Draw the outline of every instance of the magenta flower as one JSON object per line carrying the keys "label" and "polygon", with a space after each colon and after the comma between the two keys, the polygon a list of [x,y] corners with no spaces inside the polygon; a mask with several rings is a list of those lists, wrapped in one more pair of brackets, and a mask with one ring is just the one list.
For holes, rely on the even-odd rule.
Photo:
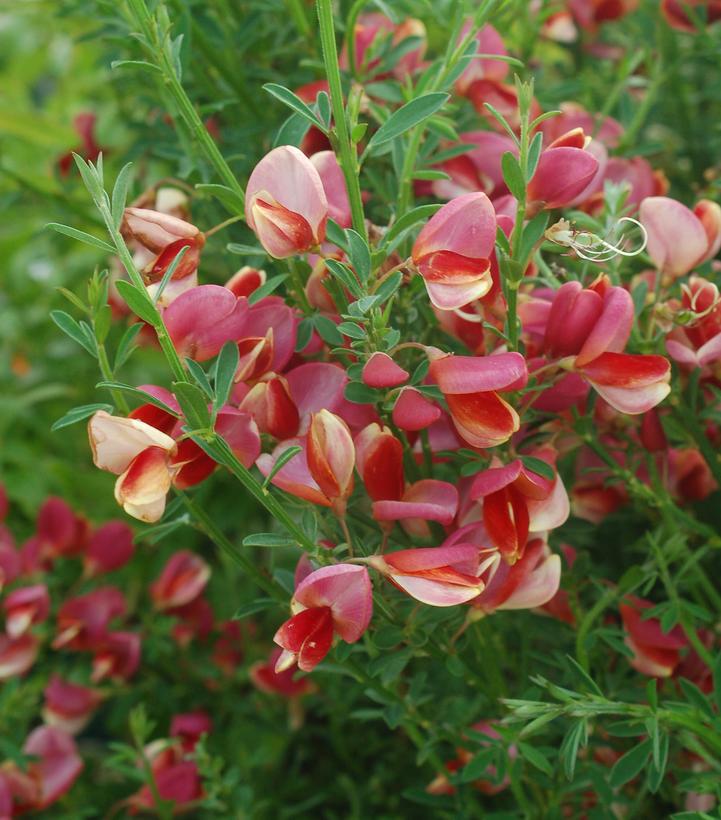
{"label": "magenta flower", "polygon": [[71,735],[77,734],[86,726],[103,697],[98,690],[69,682],[64,680],[59,675],[53,675],[44,691],[44,699],[43,718],[48,725],[58,728]]}
{"label": "magenta flower", "polygon": [[157,610],[168,610],[183,606],[189,603],[199,596],[205,588],[210,577],[211,571],[209,565],[198,556],[188,550],[181,550],[171,556],[157,580],[150,586],[150,595]]}

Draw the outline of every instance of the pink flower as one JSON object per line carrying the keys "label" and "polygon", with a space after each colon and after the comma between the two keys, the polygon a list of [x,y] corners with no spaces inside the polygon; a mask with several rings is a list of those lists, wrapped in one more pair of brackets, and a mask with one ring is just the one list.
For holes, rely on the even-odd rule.
{"label": "pink flower", "polygon": [[301,670],[309,672],[322,661],[329,651],[335,633],[348,643],[354,643],[362,636],[369,624],[372,612],[372,589],[367,570],[359,565],[337,564],[319,569],[304,578],[296,589],[291,604],[292,617],[279,628],[274,637],[275,643],[282,647],[283,651],[276,664],[276,672],[281,672],[296,662]]}
{"label": "pink flower", "polygon": [[411,387],[404,387],[400,392],[394,406],[392,414],[393,423],[402,430],[409,431],[418,431],[428,428],[442,416],[442,409],[416,389]]}
{"label": "pink flower", "polygon": [[721,0],[661,0],[661,10],[668,24],[678,30],[697,34],[698,29],[688,14],[688,9],[695,9],[706,14],[706,24],[712,24],[721,20]]}
{"label": "pink flower", "polygon": [[247,223],[256,234],[266,251],[275,258],[285,258],[310,251],[324,240],[329,207],[321,178],[316,168],[304,154],[295,147],[286,145],[273,149],[255,166],[247,184],[245,214]]}
{"label": "pink flower", "polygon": [[310,156],[310,161],[317,170],[321,180],[328,204],[328,214],[341,228],[349,228],[352,224],[351,212],[345,180],[342,170],[333,151],[321,151]]}
{"label": "pink flower", "polygon": [[294,663],[278,673],[276,667],[283,650],[277,648],[271,651],[268,661],[255,663],[250,667],[249,674],[250,679],[254,686],[261,691],[271,694],[276,694],[286,698],[297,698],[313,690],[313,685],[310,679],[306,677],[296,678],[297,668]]}
{"label": "pink flower", "polygon": [[658,269],[664,274],[673,278],[683,276],[694,268],[716,255],[721,245],[721,206],[707,200],[701,200],[692,211],[678,201],[662,196],[647,197],[640,205],[639,217],[648,234],[648,252]]}
{"label": "pink flower", "polygon": [[109,623],[115,618],[125,614],[126,608],[124,596],[117,587],[107,586],[98,588],[89,593],[66,600],[59,609],[57,616],[58,631],[53,643],[53,648],[65,647],[77,650],[93,649],[99,641],[105,638]]}
{"label": "pink flower", "polygon": [[408,486],[399,499],[385,499],[374,501],[372,509],[374,519],[378,521],[401,521],[405,530],[416,537],[430,537],[431,533],[425,521],[435,521],[447,527],[453,523],[458,507],[458,490],[448,482],[432,479],[422,479]]}
{"label": "pink flower", "polygon": [[201,285],[183,293],[169,305],[163,313],[163,319],[169,334],[179,354],[201,362],[215,357],[227,341],[239,340],[244,334],[249,306],[246,298],[236,298],[228,288],[215,285]]}
{"label": "pink flower", "polygon": [[388,578],[391,582],[416,600],[432,606],[453,606],[473,600],[482,592],[500,559],[499,553],[492,550],[484,551],[470,543],[457,543],[451,546],[409,549],[373,556],[367,560],[369,564]]}
{"label": "pink flower", "polygon": [[199,711],[177,714],[173,716],[170,727],[170,736],[180,738],[183,750],[186,754],[192,752],[202,736],[207,735],[211,732],[212,726],[212,722],[210,716],[205,712],[199,709]]}
{"label": "pink flower", "polygon": [[490,201],[484,193],[470,193],[455,198],[442,207],[421,230],[412,249],[412,260],[425,282],[429,297],[434,306],[443,310],[457,309],[485,295],[491,289],[490,258],[494,250],[496,231],[496,214]]}
{"label": "pink flower", "polygon": [[119,521],[112,521],[105,524],[93,533],[85,553],[84,560],[85,573],[87,577],[91,577],[118,569],[126,564],[132,557],[134,552],[133,533],[130,527],[126,523]]}
{"label": "pink flower", "polygon": [[380,352],[374,352],[363,367],[362,380],[366,385],[376,388],[385,388],[394,387],[404,383],[409,377],[409,373],[394,362],[388,354]]}
{"label": "pink flower", "polygon": [[141,656],[141,637],[136,633],[121,631],[106,633],[94,646],[94,654],[92,662],[92,682],[97,683],[107,678],[119,682],[125,682],[133,676],[139,667]]}
{"label": "pink flower", "polygon": [[47,587],[44,583],[38,585],[18,588],[9,593],[2,603],[2,607],[5,614],[5,629],[8,636],[12,639],[17,639],[28,631],[31,625],[43,622],[49,616],[50,600]]}
{"label": "pink flower", "polygon": [[98,690],[65,681],[57,675],[53,675],[44,691],[45,704],[43,710],[43,718],[46,724],[56,727],[71,735],[77,734],[86,726],[102,699],[102,695]]}
{"label": "pink flower", "polygon": [[355,450],[350,431],[346,423],[338,416],[326,410],[321,410],[312,416],[307,439],[307,462],[310,473],[322,492],[332,503],[338,515],[342,515],[345,509],[345,505],[353,489],[353,472],[355,464]]}
{"label": "pink flower", "polygon": [[173,273],[172,280],[176,282],[192,276],[196,273],[200,258],[200,253],[205,243],[205,237],[197,227],[175,216],[154,210],[134,207],[127,207],[124,213],[121,229],[126,240],[136,242],[142,249],[154,255],[142,271],[146,284],[154,284],[160,282],[177,255],[184,246],[188,248]]}
{"label": "pink flower", "polygon": [[619,607],[626,635],[625,642],[635,655],[630,662],[634,669],[643,674],[656,677],[670,677],[681,660],[680,651],[688,644],[680,626],[676,626],[669,632],[663,632],[658,618],[642,618],[643,611],[652,607],[652,602],[629,596]]}
{"label": "pink flower", "polygon": [[[476,57],[470,63],[457,80],[455,86],[457,92],[462,95],[466,95],[472,83],[478,80],[486,78],[502,81],[509,72],[509,64],[503,61]],[[475,37],[477,45],[475,54],[508,56],[503,40],[497,30],[488,23],[480,29]],[[471,23],[467,21],[461,31],[460,39],[464,38],[468,33]]]}
{"label": "pink flower", "polygon": [[[507,562],[513,564],[522,555],[529,533],[548,530],[560,526],[567,520],[570,511],[569,500],[559,476],[549,479],[526,467],[522,459],[515,459],[505,466],[498,465],[477,474],[471,486],[470,499],[482,499],[484,525],[492,542],[500,551]],[[552,465],[556,453],[540,451],[535,454]]]}
{"label": "pink flower", "polygon": [[387,427],[382,427],[374,422],[362,430],[355,438],[356,465],[368,494],[373,501],[388,500],[399,500],[404,492],[405,486],[402,444]]}
{"label": "pink flower", "polygon": [[256,423],[260,432],[269,434],[280,441],[294,437],[298,433],[300,422],[298,409],[291,396],[288,380],[281,376],[272,376],[255,384],[246,395],[240,403],[240,409],[250,414]]}
{"label": "pink flower", "polygon": [[615,409],[622,413],[633,414],[643,413],[660,403],[670,392],[670,365],[664,357],[653,355],[634,355],[622,353],[629,338],[633,321],[633,304],[629,293],[621,287],[610,286],[605,277],[601,277],[588,288],[575,281],[565,283],[554,294],[546,322],[543,347],[547,357],[564,360],[564,366],[577,372]]}
{"label": "pink flower", "polygon": [[205,588],[210,577],[211,571],[209,565],[198,556],[187,550],[182,550],[173,554],[166,564],[157,580],[151,585],[150,590],[151,597],[156,608],[160,610],[169,610],[186,605],[199,596]]}
{"label": "pink flower", "polygon": [[84,547],[87,534],[87,525],[85,521],[76,515],[63,499],[55,497],[50,497],[43,504],[38,513],[36,529],[36,534],[40,543],[42,554],[48,557],[55,557],[63,555],[75,555],[81,553]]}
{"label": "pink flower", "polygon": [[585,135],[580,127],[560,136],[542,151],[535,173],[528,185],[527,191],[529,216],[542,209],[550,210],[568,205],[584,193],[594,178],[599,168],[599,163],[596,157],[586,149],[587,143]]}
{"label": "pink flower", "polygon": [[73,785],[83,768],[83,760],[79,757],[73,737],[59,728],[48,726],[41,726],[34,730],[28,737],[23,747],[24,754],[38,758],[28,764],[28,773],[39,785],[40,789],[38,797],[33,807],[37,809],[44,809],[62,797]]}
{"label": "pink flower", "polygon": [[502,353],[485,357],[445,356],[432,360],[429,373],[443,393],[455,426],[460,436],[473,447],[484,448],[498,445],[506,441],[519,429],[520,419],[515,410],[499,396],[498,392],[518,389],[524,386],[528,375],[525,361],[519,353]]}
{"label": "pink flower", "polygon": [[0,681],[25,674],[34,664],[39,648],[39,639],[31,633],[26,633],[16,639],[10,638],[0,633]]}
{"label": "pink flower", "polygon": [[[426,48],[426,30],[422,22],[414,18],[407,18],[397,25],[389,17],[379,12],[360,14],[356,23],[353,34],[353,46],[356,67],[369,78],[381,77],[377,69],[381,59],[377,55],[383,43],[389,41],[392,47],[397,47],[405,40],[412,37],[421,39],[420,44],[411,50],[406,50],[393,66],[392,73],[401,82],[407,76],[414,73],[420,65]],[[344,48],[340,61],[341,67],[348,68],[348,56]]]}

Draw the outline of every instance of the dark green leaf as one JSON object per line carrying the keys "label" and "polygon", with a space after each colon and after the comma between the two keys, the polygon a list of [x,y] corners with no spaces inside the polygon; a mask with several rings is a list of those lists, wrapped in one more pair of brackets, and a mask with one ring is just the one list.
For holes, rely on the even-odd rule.
{"label": "dark green leaf", "polygon": [[622,786],[637,776],[647,763],[651,750],[651,740],[649,738],[637,746],[628,751],[616,762],[611,770],[609,778],[609,783],[614,789]]}
{"label": "dark green leaf", "polygon": [[431,116],[442,107],[449,98],[448,94],[441,92],[433,92],[412,100],[393,113],[372,137],[366,150],[380,146],[396,138]]}
{"label": "dark green leaf", "polygon": [[119,229],[122,221],[129,188],[132,181],[132,168],[133,164],[130,162],[123,166],[116,179],[111,198],[111,212],[116,229]]}
{"label": "dark green leaf", "polygon": [[113,254],[117,251],[115,248],[107,242],[83,231],[64,225],[57,223],[49,223],[45,226],[61,234],[63,234],[108,253]]}
{"label": "dark green leaf", "polygon": [[58,420],[54,422],[50,429],[54,432],[55,431],[74,424],[89,417],[98,411],[103,410],[111,414],[113,409],[112,405],[99,403],[74,407]]}
{"label": "dark green leaf", "polygon": [[116,287],[121,296],[133,313],[148,324],[155,325],[158,318],[157,310],[146,292],[141,293],[134,285],[127,281],[121,280],[116,283]]}
{"label": "dark green leaf", "polygon": [[347,229],[346,234],[348,238],[349,254],[349,259],[356,274],[363,283],[367,282],[370,276],[371,270],[371,257],[367,242],[355,231],[351,229]]}
{"label": "dark green leaf", "polygon": [[525,194],[525,182],[519,162],[515,155],[509,151],[503,154],[501,162],[502,171],[504,180],[510,192],[515,199],[522,200]]}
{"label": "dark green leaf", "polygon": [[529,744],[519,741],[517,745],[522,757],[540,771],[550,776],[553,772],[553,768],[547,758],[537,749]]}
{"label": "dark green leaf", "polygon": [[538,131],[535,135],[529,147],[527,162],[526,182],[530,182],[537,168],[542,149],[543,139],[543,135],[541,131]]}
{"label": "dark green leaf", "polygon": [[278,602],[269,598],[261,598],[242,606],[238,609],[236,611],[232,617],[233,620],[242,620],[263,611],[278,607]]}
{"label": "dark green leaf", "polygon": [[419,206],[406,213],[393,224],[386,233],[381,243],[381,247],[386,249],[389,253],[403,237],[404,233],[419,223],[428,219],[440,209],[440,205],[435,204]]}
{"label": "dark green leaf", "polygon": [[[219,201],[231,215],[235,215],[242,214],[244,210],[244,199],[239,192],[221,184],[209,183],[195,184],[195,189],[200,192],[210,195]],[[260,253],[264,253],[261,249]]]}
{"label": "dark green leaf", "polygon": [[248,298],[248,302],[252,305],[256,304],[261,300],[272,293],[288,278],[288,274],[279,274],[281,275],[274,276],[267,280],[264,285],[255,290]]}
{"label": "dark green leaf", "polygon": [[138,388],[120,382],[108,381],[101,381],[95,386],[98,388],[112,389],[119,390],[130,393],[148,403],[161,409],[173,416],[179,417],[178,412],[161,400],[149,393]]}
{"label": "dark green leaf", "polygon": [[354,273],[344,264],[336,260],[330,259],[326,259],[326,266],[330,273],[348,290],[357,297],[362,296],[363,291]]}
{"label": "dark green leaf", "polygon": [[555,479],[556,475],[554,468],[546,462],[539,458],[525,455],[520,456],[520,457],[526,469],[549,480]]}
{"label": "dark green leaf", "polygon": [[214,408],[219,411],[227,402],[233,387],[235,374],[238,368],[239,356],[238,344],[232,340],[225,343],[218,356],[216,369],[215,382],[215,395]]}
{"label": "dark green leaf", "polygon": [[263,481],[263,488],[267,487],[277,473],[293,458],[299,453],[303,451],[301,446],[293,445],[284,450],[278,457],[274,463],[273,467]]}
{"label": "dark green leaf", "polygon": [[295,111],[285,120],[278,130],[273,141],[273,148],[283,145],[290,145],[299,147],[312,125],[305,116]]}
{"label": "dark green leaf", "polygon": [[314,318],[314,325],[318,333],[325,342],[334,346],[338,346],[343,344],[343,337],[335,323],[327,317],[321,314],[317,314]]}
{"label": "dark green leaf", "polygon": [[207,396],[208,400],[212,400],[214,396],[214,392],[210,384],[207,374],[201,365],[190,358],[186,358],[185,361],[191,375],[196,383]]}
{"label": "dark green leaf", "polygon": [[351,402],[361,404],[372,404],[379,400],[380,396],[377,390],[366,386],[361,382],[351,381],[346,386],[344,394],[346,399]]}
{"label": "dark green leaf", "polygon": [[193,430],[209,429],[211,420],[208,405],[208,398],[200,388],[193,384],[185,382],[173,382],[173,391],[186,419]]}
{"label": "dark green leaf", "polygon": [[262,86],[264,90],[307,119],[326,134],[327,129],[324,124],[308,105],[289,89],[281,85],[274,83],[267,83]]}
{"label": "dark green leaf", "polygon": [[270,533],[257,533],[248,536],[242,540],[243,547],[290,547],[296,545],[296,541],[289,536],[284,534]]}
{"label": "dark green leaf", "polygon": [[80,345],[93,356],[97,358],[97,348],[94,336],[85,323],[81,324],[64,311],[56,310],[50,313],[51,319],[67,336]]}
{"label": "dark green leaf", "polygon": [[357,340],[363,340],[367,338],[367,334],[364,328],[353,322],[345,321],[336,326],[338,331],[349,338]]}

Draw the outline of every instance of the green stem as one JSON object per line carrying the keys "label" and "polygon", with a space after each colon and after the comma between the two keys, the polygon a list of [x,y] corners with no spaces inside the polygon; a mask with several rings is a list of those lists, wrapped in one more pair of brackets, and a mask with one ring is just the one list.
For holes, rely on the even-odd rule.
{"label": "green stem", "polygon": [[249,492],[296,540],[301,548],[309,552],[316,552],[316,543],[308,537],[303,530],[290,516],[282,502],[277,499],[270,491],[266,490],[247,468],[240,462],[226,442],[218,434],[213,434],[207,440],[196,435],[191,435],[192,440],[219,463],[224,465],[240,482]]}
{"label": "green stem", "polygon": [[[113,371],[108,358],[106,349],[104,344],[97,341],[98,360],[102,376],[105,381],[111,382],[115,380]],[[129,411],[129,406],[123,394],[119,391],[115,389],[110,390],[114,402],[117,408],[126,415]]]}
{"label": "green stem", "polygon": [[[159,22],[149,11],[144,0],[127,0],[132,15],[146,41],[148,58],[158,67],[162,73],[164,84],[176,103],[180,115],[203,151],[207,159],[214,168],[224,184],[243,200],[244,191],[201,119],[179,80],[170,54],[168,37],[166,33],[161,34]],[[166,9],[161,3],[159,9]]]}
{"label": "green stem", "polygon": [[223,533],[217,526],[203,508],[182,491],[177,491],[185,506],[196,521],[201,531],[238,565],[255,581],[257,585],[272,597],[286,604],[288,596],[282,587],[258,569],[255,563],[242,553]]}
{"label": "green stem", "polygon": [[350,137],[346,116],[335,35],[332,5],[332,0],[317,0],[316,5],[320,29],[320,36],[324,63],[329,86],[330,98],[334,124],[334,138],[339,154],[338,158],[345,178],[351,211],[353,228],[367,242],[367,234],[359,178],[359,167],[356,149]]}
{"label": "green stem", "polygon": [[585,615],[579,624],[576,639],[576,659],[585,671],[589,672],[590,668],[588,652],[585,645],[586,639],[591,628],[597,619],[613,602],[619,594],[617,588],[613,587],[608,589]]}

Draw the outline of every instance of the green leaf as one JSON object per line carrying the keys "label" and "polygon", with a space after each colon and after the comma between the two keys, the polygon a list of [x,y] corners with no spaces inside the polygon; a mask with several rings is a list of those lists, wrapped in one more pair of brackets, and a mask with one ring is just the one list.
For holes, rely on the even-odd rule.
{"label": "green leaf", "polygon": [[117,370],[126,362],[134,350],[134,343],[136,338],[143,328],[142,323],[135,323],[126,329],[118,345],[115,357],[114,365],[114,369]]}
{"label": "green leaf", "polygon": [[261,256],[265,256],[266,252],[261,246],[254,246],[238,243],[228,243],[226,246],[226,250],[231,253],[239,255],[254,256],[256,255]]}
{"label": "green leaf", "polygon": [[519,145],[518,138],[506,119],[494,106],[485,101],[484,106],[499,123],[517,146]]}
{"label": "green leaf", "polygon": [[348,321],[345,321],[336,326],[340,333],[354,340],[365,340],[367,337],[367,333],[365,329],[356,323]]}
{"label": "green leaf", "polygon": [[388,230],[382,240],[380,247],[386,249],[390,252],[403,237],[406,232],[420,222],[428,219],[440,209],[441,205],[434,204],[432,205],[424,205],[416,207],[399,218]]}
{"label": "green leaf", "polygon": [[349,254],[349,259],[356,274],[363,283],[367,282],[370,276],[371,270],[371,254],[367,242],[355,231],[351,229],[347,229],[346,234],[348,238]]}
{"label": "green leaf", "polygon": [[293,458],[304,449],[298,445],[294,445],[289,447],[280,453],[273,466],[273,467],[263,481],[263,488],[265,488],[269,485],[276,474]]}
{"label": "green leaf", "polygon": [[447,180],[451,177],[446,173],[442,171],[430,169],[423,169],[415,172],[412,176],[413,179],[418,180],[432,181],[437,180]]}
{"label": "green leaf", "polygon": [[713,680],[714,686],[713,693],[717,709],[721,710],[721,651],[715,659],[713,666]]}
{"label": "green leaf", "polygon": [[296,546],[296,541],[289,536],[284,534],[272,533],[257,533],[248,536],[242,540],[243,547],[289,547]]}
{"label": "green leaf", "polygon": [[272,293],[288,278],[288,274],[281,274],[272,277],[266,281],[263,285],[254,291],[248,298],[249,304],[254,305],[264,298]]}
{"label": "green leaf", "polygon": [[542,238],[548,224],[549,216],[547,212],[542,211],[538,214],[524,227],[519,245],[519,260],[524,268],[532,254],[535,246]]}
{"label": "green leaf", "polygon": [[232,615],[232,620],[242,620],[258,613],[264,611],[278,607],[278,602],[270,598],[261,598],[242,606]]}
{"label": "green leaf", "polygon": [[306,317],[298,324],[295,351],[300,353],[309,344],[314,328],[313,319],[310,317]]}
{"label": "green leaf", "polygon": [[449,98],[449,95],[443,92],[431,92],[408,102],[392,114],[373,136],[369,142],[366,151],[384,144],[396,138],[425,120],[431,116],[443,106]]}
{"label": "green leaf", "polygon": [[212,401],[214,397],[214,392],[210,384],[207,374],[201,365],[190,358],[186,357],[185,362],[190,373],[193,379],[200,389],[204,392],[208,399]]}
{"label": "green leaf", "polygon": [[391,275],[376,289],[374,296],[381,305],[383,303],[393,296],[400,286],[403,279],[403,275],[401,271],[397,271]]}
{"label": "green leaf", "polygon": [[539,131],[534,137],[529,147],[527,162],[526,183],[530,182],[536,171],[542,150],[543,136],[542,132]]}
{"label": "green leaf", "polygon": [[330,273],[348,290],[357,297],[363,296],[363,291],[354,273],[345,264],[333,259],[326,259],[325,264]]}
{"label": "green leaf", "polygon": [[154,326],[158,319],[158,315],[157,310],[146,292],[140,293],[132,283],[123,280],[116,282],[116,287],[121,296],[133,313],[145,322]]}
{"label": "green leaf", "polygon": [[556,475],[555,471],[551,465],[539,458],[523,455],[520,458],[525,468],[534,473],[549,480],[555,479]]}
{"label": "green leaf", "polygon": [[405,647],[405,648],[389,653],[382,654],[370,662],[368,669],[368,673],[373,677],[380,677],[382,683],[386,686],[398,678],[402,673],[405,667],[411,659],[414,651],[412,647]]}
{"label": "green leaf", "polygon": [[216,411],[221,409],[227,402],[233,387],[235,374],[238,368],[239,356],[238,343],[233,341],[229,341],[225,343],[218,356],[216,369],[215,382],[215,393],[214,408]]}
{"label": "green leaf", "polygon": [[100,403],[92,404],[74,407],[59,419],[54,422],[50,429],[53,432],[68,426],[72,425],[89,417],[98,411],[103,410],[111,414],[113,409],[112,405]]}
{"label": "green leaf", "polygon": [[668,758],[670,740],[668,734],[663,734],[660,739],[658,756],[654,755],[648,774],[648,782],[650,793],[656,793],[660,787],[664,779]]}
{"label": "green leaf", "polygon": [[512,196],[517,200],[522,200],[525,195],[525,191],[526,183],[518,160],[512,152],[508,151],[503,154],[501,162],[502,171],[504,180]]}
{"label": "green leaf", "polygon": [[153,303],[157,305],[164,291],[172,277],[180,262],[189,249],[190,245],[185,245],[178,250],[178,252],[166,270],[152,299]]}
{"label": "green leaf", "polygon": [[611,770],[609,778],[609,783],[612,788],[618,788],[636,777],[647,763],[651,750],[651,740],[649,738],[637,746],[628,751],[616,762]]}
{"label": "green leaf", "polygon": [[119,229],[122,221],[129,188],[132,181],[132,171],[133,163],[130,162],[123,166],[116,179],[111,198],[111,212],[115,228]]}
{"label": "green leaf", "polygon": [[289,89],[281,85],[274,83],[265,83],[262,88],[290,108],[307,119],[324,133],[327,133],[327,129],[324,124],[308,105]]}
{"label": "green leaf", "polygon": [[119,382],[102,380],[96,384],[96,388],[101,388],[114,390],[118,390],[130,393],[137,397],[141,398],[145,403],[151,404],[163,410],[167,413],[177,418],[179,417],[178,411],[174,409],[153,395],[143,390],[127,384]]}
{"label": "green leaf", "polygon": [[50,317],[55,324],[69,337],[81,346],[94,357],[97,357],[97,345],[93,334],[85,323],[79,323],[72,317],[64,311],[56,310],[50,313]]}
{"label": "green leaf", "polygon": [[278,130],[273,140],[273,148],[284,145],[291,145],[299,147],[309,130],[311,125],[306,117],[296,112],[294,112],[285,120]]}
{"label": "green leaf", "polygon": [[570,728],[565,735],[561,745],[559,754],[563,763],[564,771],[568,780],[572,781],[574,777],[576,762],[580,746],[585,746],[587,741],[587,726],[585,720],[581,719]]}
{"label": "green leaf", "polygon": [[710,720],[715,720],[715,714],[712,708],[707,695],[704,694],[700,688],[691,681],[682,677],[677,679],[680,686],[687,700],[692,707],[703,714]]}
{"label": "green leaf", "polygon": [[338,346],[343,344],[343,337],[335,323],[327,317],[321,314],[317,314],[314,318],[314,325],[321,338],[327,343],[334,346]]}
{"label": "green leaf", "polygon": [[537,749],[529,744],[519,741],[517,745],[522,757],[536,768],[547,775],[551,776],[553,772],[553,768],[547,758]]}
{"label": "green leaf", "polygon": [[174,382],[172,386],[176,398],[190,427],[195,430],[209,429],[211,420],[208,408],[208,398],[198,386],[185,382]]}
{"label": "green leaf", "polygon": [[99,249],[106,253],[115,254],[117,250],[111,245],[105,241],[83,231],[58,223],[48,223],[45,227]]}
{"label": "green leaf", "polygon": [[219,185],[216,183],[202,182],[195,185],[195,190],[213,197],[233,216],[237,214],[242,214],[245,207],[245,201],[239,192],[227,187],[227,185]]}
{"label": "green leaf", "polygon": [[493,747],[480,750],[463,768],[459,774],[459,781],[463,783],[472,782],[479,779],[485,775],[495,756],[495,751]]}
{"label": "green leaf", "polygon": [[95,336],[99,344],[103,344],[106,340],[112,324],[112,310],[109,304],[104,304],[98,311],[95,316],[93,322],[94,326]]}
{"label": "green leaf", "polygon": [[352,403],[365,404],[372,404],[380,399],[380,395],[378,391],[365,385],[361,382],[354,381],[350,381],[346,386],[344,393],[346,399]]}

